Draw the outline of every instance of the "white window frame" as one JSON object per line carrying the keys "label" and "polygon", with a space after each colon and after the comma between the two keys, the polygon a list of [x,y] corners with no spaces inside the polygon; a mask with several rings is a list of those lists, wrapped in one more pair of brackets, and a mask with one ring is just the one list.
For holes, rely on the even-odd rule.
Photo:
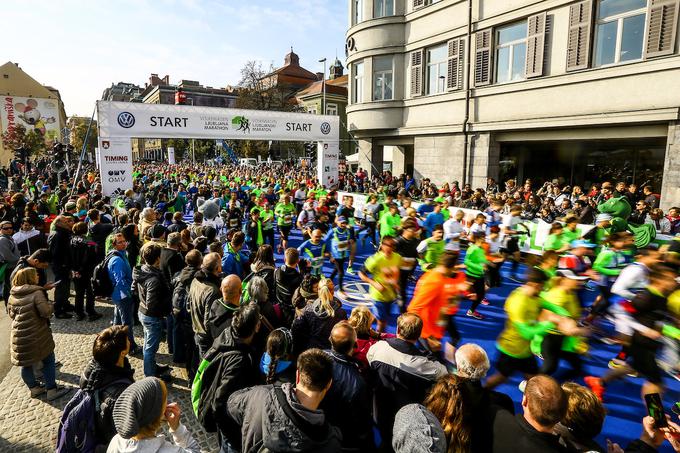
{"label": "white window frame", "polygon": [[330,115],[337,116],[338,114],[338,105],[334,103],[327,103],[326,106],[326,115]]}
{"label": "white window frame", "polygon": [[312,114],[316,115],[317,113],[317,107],[316,105],[312,105],[307,108],[307,112],[310,114]]}
{"label": "white window frame", "polygon": [[[515,47],[520,44],[524,44],[525,46],[524,52],[526,53],[527,39],[527,35],[522,38],[503,44],[496,44],[494,50],[494,55],[495,67],[494,76],[496,84],[502,84],[518,82],[526,79],[526,58],[525,61],[525,68],[523,68],[523,78],[512,80],[512,75]],[[507,80],[500,82],[498,79],[498,72],[499,52],[501,48],[509,47],[509,56],[508,60],[509,62]],[[496,29],[494,31],[494,41],[497,42],[499,41],[498,37],[500,29],[506,27],[520,25],[522,21],[518,21]],[[523,22],[527,22],[526,18]]]}
{"label": "white window frame", "polygon": [[360,23],[363,19],[363,0],[353,0],[352,3],[352,25],[355,25]]}
{"label": "white window frame", "polygon": [[[363,103],[364,93],[364,89],[363,85],[364,81],[364,74],[365,68],[363,60],[352,63],[352,79],[353,83],[352,90],[352,104]],[[358,67],[361,67],[361,73],[360,76],[357,72]]]}
{"label": "white window frame", "polygon": [[[373,72],[372,81],[372,87],[373,91],[372,96],[373,101],[379,101],[394,100],[394,57],[391,55],[384,55],[373,58],[378,58],[389,57],[391,61],[391,69],[378,71]],[[392,88],[391,91],[391,97],[385,97],[384,82],[387,75],[389,75]],[[383,84],[382,95],[380,98],[376,97],[377,90],[376,89],[376,84],[378,79],[381,79]]]}
{"label": "white window frame", "polygon": [[[639,9],[621,13],[601,19],[598,18],[602,1],[598,0],[597,5],[597,11],[595,25],[595,31],[593,43],[593,67],[602,68],[623,64],[627,64],[642,61],[644,58],[644,51],[647,39],[647,20],[648,22],[647,12],[649,0],[647,0],[647,5]],[[640,58],[632,60],[620,61],[623,32],[623,23],[626,18],[637,16],[641,14],[645,16],[645,29],[643,35],[642,51]],[[597,50],[598,37],[600,30],[600,26],[611,22],[617,22],[616,43],[615,47],[614,62],[595,66],[595,62],[597,58]]]}
{"label": "white window frame", "polygon": [[[425,95],[436,95],[446,93],[447,89],[448,75],[447,66],[448,68],[448,46],[446,42],[426,48],[424,57],[425,61],[425,81],[426,85],[424,91]],[[429,61],[430,51],[436,48],[440,48],[440,47],[444,49],[443,55],[444,55],[442,60],[435,63]],[[437,68],[437,91],[432,92],[430,88],[430,71],[433,66]],[[444,65],[443,75],[439,73],[439,68],[442,63]]]}
{"label": "white window frame", "polygon": [[[373,17],[378,18],[394,16],[395,10],[395,0],[373,0]],[[381,16],[377,14],[378,9],[378,5],[381,5],[383,13]],[[388,5],[391,5],[392,14],[388,14],[386,13]]]}

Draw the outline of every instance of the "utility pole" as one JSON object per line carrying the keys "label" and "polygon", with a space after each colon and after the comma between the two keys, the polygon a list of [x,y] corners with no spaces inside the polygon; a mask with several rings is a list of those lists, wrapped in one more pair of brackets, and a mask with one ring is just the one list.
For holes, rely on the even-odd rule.
{"label": "utility pole", "polygon": [[327,60],[328,59],[324,58],[318,61],[323,64],[322,89],[322,115],[326,115],[326,82],[325,84],[326,76],[326,64]]}

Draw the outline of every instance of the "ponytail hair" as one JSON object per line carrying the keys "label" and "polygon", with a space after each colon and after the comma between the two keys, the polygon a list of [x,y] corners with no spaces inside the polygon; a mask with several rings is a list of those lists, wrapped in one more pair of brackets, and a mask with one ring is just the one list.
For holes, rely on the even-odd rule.
{"label": "ponytail hair", "polygon": [[322,278],[319,282],[318,299],[323,310],[329,317],[333,317],[335,313],[334,311],[333,304],[334,297],[333,286],[332,280],[326,278]]}
{"label": "ponytail hair", "polygon": [[446,435],[448,446],[447,453],[466,453],[470,451],[471,433],[471,417],[467,390],[462,379],[455,374],[447,374],[437,381],[424,402],[424,406],[439,420]]}
{"label": "ponytail hair", "polygon": [[270,362],[268,372],[266,378],[266,384],[272,384],[275,382],[277,368],[279,360],[288,356],[292,353],[293,347],[293,339],[291,331],[289,329],[281,327],[273,330],[268,336],[266,346],[266,352],[270,357]]}

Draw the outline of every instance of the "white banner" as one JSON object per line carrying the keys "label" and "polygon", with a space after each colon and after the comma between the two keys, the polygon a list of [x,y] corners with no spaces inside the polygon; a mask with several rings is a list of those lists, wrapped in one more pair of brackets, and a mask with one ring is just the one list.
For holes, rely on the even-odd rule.
{"label": "white banner", "polygon": [[99,141],[100,171],[102,183],[103,194],[106,196],[115,197],[122,196],[126,190],[132,188],[133,171],[131,147],[131,142],[129,138],[110,138],[100,137]]}
{"label": "white banner", "polygon": [[172,165],[175,165],[176,163],[175,151],[174,147],[168,147],[167,150],[168,163]]}
{"label": "white banner", "polygon": [[129,103],[104,101],[97,101],[98,123],[100,136],[107,137],[165,138],[239,139],[295,141],[339,141],[339,116],[317,115],[302,113],[234,109],[161,104]]}
{"label": "white banner", "polygon": [[58,101],[53,99],[19,97],[13,96],[3,96],[0,111],[0,133],[4,133],[18,125],[24,126],[27,132],[34,130],[44,137],[45,141],[48,143],[59,140],[61,128],[59,112]]}
{"label": "white banner", "polygon": [[339,161],[339,142],[335,141],[333,142],[323,142],[318,143],[317,176],[321,183],[328,188],[337,185],[339,173],[338,169]]}

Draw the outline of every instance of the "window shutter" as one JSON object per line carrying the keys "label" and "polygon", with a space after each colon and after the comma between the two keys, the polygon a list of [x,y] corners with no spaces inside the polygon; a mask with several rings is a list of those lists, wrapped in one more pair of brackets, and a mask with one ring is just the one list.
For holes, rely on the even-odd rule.
{"label": "window shutter", "polygon": [[680,4],[680,0],[649,0],[648,9],[648,17],[647,42],[645,50],[645,58],[649,58],[669,55],[673,54],[677,28]]}
{"label": "window shutter", "polygon": [[413,0],[413,8],[414,10],[424,6],[425,4],[425,0]]}
{"label": "window shutter", "polygon": [[459,90],[463,88],[463,74],[464,52],[465,51],[463,38],[449,40],[448,43],[447,90]]}
{"label": "window shutter", "polygon": [[535,77],[539,77],[543,75],[545,39],[547,24],[547,14],[545,12],[528,17],[528,28],[526,54],[526,62],[525,73],[527,78]]}
{"label": "window shutter", "polygon": [[487,29],[476,32],[475,37],[475,86],[481,86],[491,84],[492,56],[492,29]]}
{"label": "window shutter", "polygon": [[423,94],[423,64],[424,50],[418,50],[411,53],[411,97],[419,96]]}
{"label": "window shutter", "polygon": [[589,67],[590,48],[590,44],[592,33],[592,10],[593,12],[592,0],[586,0],[570,6],[569,31],[568,35],[567,64],[566,70],[571,71],[585,69]]}

